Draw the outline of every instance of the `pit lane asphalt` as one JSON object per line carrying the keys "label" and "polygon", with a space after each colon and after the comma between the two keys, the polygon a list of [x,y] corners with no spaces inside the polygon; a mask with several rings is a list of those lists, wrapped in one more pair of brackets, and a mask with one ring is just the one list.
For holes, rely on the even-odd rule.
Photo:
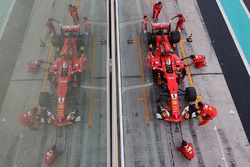
{"label": "pit lane asphalt", "polygon": [[[12,73],[16,63],[18,54],[19,54],[21,46],[25,33],[26,27],[27,27],[32,8],[34,1],[35,0],[18,0],[15,4],[4,32],[2,38],[0,42],[0,69],[1,73],[0,90],[0,106],[1,108],[11,79]],[[0,112],[1,114],[1,109]]]}
{"label": "pit lane asphalt", "polygon": [[208,31],[210,37],[221,67],[223,72],[228,86],[237,109],[246,134],[249,142],[250,138],[250,114],[249,110],[250,100],[250,78],[246,70],[239,53],[237,49],[229,31],[220,11],[215,0],[210,1],[202,0],[198,0],[197,2],[199,6]]}

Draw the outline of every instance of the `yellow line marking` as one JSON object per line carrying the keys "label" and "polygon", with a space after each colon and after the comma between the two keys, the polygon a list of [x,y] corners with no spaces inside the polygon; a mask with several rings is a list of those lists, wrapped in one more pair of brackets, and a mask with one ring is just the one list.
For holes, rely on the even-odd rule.
{"label": "yellow line marking", "polygon": [[198,94],[197,99],[203,99],[203,96],[199,95]]}
{"label": "yellow line marking", "polygon": [[[94,82],[95,65],[96,57],[96,49],[97,43],[95,38],[93,38],[93,45],[92,56],[91,67],[91,71],[90,86],[93,86]],[[90,100],[89,104],[88,117],[88,127],[91,128],[93,123],[93,108],[95,99],[94,94],[94,92],[92,88],[90,91]]]}
{"label": "yellow line marking", "polygon": [[[136,43],[138,48],[139,62],[140,66],[141,80],[142,84],[145,84],[145,77],[143,63],[142,48],[141,43],[139,37],[140,36],[137,36],[135,42]],[[150,120],[150,118],[148,106],[148,98],[147,91],[145,87],[143,87],[143,95],[144,101],[143,99],[144,105],[145,119],[147,126],[149,126]]]}
{"label": "yellow line marking", "polygon": [[[189,66],[188,67],[189,62],[188,64],[188,59],[185,58],[187,57],[186,54],[185,50],[184,45],[183,43],[187,41],[183,39],[182,38],[179,44],[182,54],[182,56],[184,59],[184,63],[186,66],[186,71],[188,75],[189,82],[191,87],[195,87],[192,76],[191,77],[191,72]],[[198,97],[201,97],[199,96],[198,96],[195,102],[196,107],[198,107]],[[198,117],[201,122],[202,120],[202,119],[200,116]]]}
{"label": "yellow line marking", "polygon": [[187,57],[186,54],[183,43],[185,41],[181,40],[180,43],[179,43],[183,58],[184,58],[184,64],[187,66],[186,69],[188,76],[189,82],[191,87],[194,87],[194,83],[192,78],[190,69],[188,65],[188,60],[185,58]]}
{"label": "yellow line marking", "polygon": [[[46,89],[48,76],[50,65],[49,63],[46,63],[45,72],[43,76],[43,78],[41,82],[40,92],[44,92]],[[53,54],[53,48],[52,44],[48,44],[49,52],[47,58],[47,62],[50,62]],[[37,116],[40,116],[41,115],[41,111],[40,106],[38,100],[35,103],[35,105],[37,108],[38,109]],[[34,127],[36,127],[36,129],[39,125],[39,121],[36,121]]]}
{"label": "yellow line marking", "polygon": [[78,8],[80,7],[80,1],[82,0],[76,0],[77,9]]}
{"label": "yellow line marking", "polygon": [[[48,76],[50,65],[49,63],[46,63],[46,67],[45,68],[46,70],[44,74],[40,90],[41,92],[46,90],[46,88]],[[48,44],[49,51],[47,59],[47,62],[50,62],[53,52],[53,48],[52,44]]]}
{"label": "yellow line marking", "polygon": [[154,0],[150,0],[152,9],[155,3],[155,1]]}
{"label": "yellow line marking", "polygon": [[137,97],[137,100],[141,100],[140,101],[144,100],[144,97]]}

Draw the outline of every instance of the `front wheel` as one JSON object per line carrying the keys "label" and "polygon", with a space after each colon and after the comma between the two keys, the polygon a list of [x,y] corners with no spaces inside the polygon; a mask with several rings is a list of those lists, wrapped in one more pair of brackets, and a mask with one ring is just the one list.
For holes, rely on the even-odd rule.
{"label": "front wheel", "polygon": [[181,38],[181,35],[179,31],[174,31],[170,32],[169,36],[169,40],[172,45],[175,44],[179,43]]}
{"label": "front wheel", "polygon": [[39,95],[39,105],[42,107],[48,107],[50,103],[50,96],[49,92],[41,92]]}
{"label": "front wheel", "polygon": [[185,98],[187,102],[193,102],[197,99],[197,95],[196,91],[194,87],[187,87],[185,90]]}
{"label": "front wheel", "polygon": [[148,49],[149,51],[153,51],[155,48],[155,39],[152,33],[148,32],[147,33],[147,37],[148,45]]}
{"label": "front wheel", "polygon": [[63,44],[63,39],[62,35],[61,35],[56,34],[52,36],[51,41],[52,45],[57,48],[62,48]]}

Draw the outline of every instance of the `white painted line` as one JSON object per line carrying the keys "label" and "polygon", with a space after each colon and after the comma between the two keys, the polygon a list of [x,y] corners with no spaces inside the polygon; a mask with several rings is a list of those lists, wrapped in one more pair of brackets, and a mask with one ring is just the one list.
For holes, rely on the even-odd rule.
{"label": "white painted line", "polygon": [[21,145],[21,140],[23,139],[24,135],[21,133],[19,136],[17,143],[17,148],[14,159],[13,166],[13,167],[17,167],[17,162],[18,154],[20,150],[19,149]]}
{"label": "white painted line", "polygon": [[220,2],[220,0],[216,0],[218,6],[223,16],[229,30],[231,34],[235,44],[239,52],[244,64],[249,75],[250,77],[250,67],[247,60],[245,55],[242,49],[236,36],[233,30],[228,18],[227,17],[225,12]]}
{"label": "white painted line", "polygon": [[16,1],[17,0],[12,0],[12,1],[11,5],[9,9],[6,17],[3,25],[1,29],[0,30],[0,41],[1,39],[3,34],[6,27],[11,13],[13,9],[14,5]]}
{"label": "white painted line", "polygon": [[137,19],[133,20],[123,21],[119,23],[120,27],[123,27],[136,24],[141,23],[143,19]]}
{"label": "white painted line", "polygon": [[216,135],[219,142],[220,148],[223,156],[222,159],[225,163],[225,166],[228,167],[228,165],[226,159],[225,154],[223,150],[222,144],[218,133],[217,128],[218,127],[214,126],[214,130],[216,131]]}
{"label": "white painted line", "polygon": [[247,15],[250,20],[250,14],[244,2],[242,1],[244,0],[240,0],[240,2],[245,11],[245,12]]}
{"label": "white painted line", "polygon": [[140,88],[149,87],[153,85],[153,83],[147,83],[149,84],[145,84],[135,85],[123,87],[122,93],[123,91],[123,93],[129,90],[138,89]]}
{"label": "white painted line", "polygon": [[87,89],[96,90],[100,90],[104,91],[108,89],[105,87],[95,86],[91,86],[83,85],[80,87]]}

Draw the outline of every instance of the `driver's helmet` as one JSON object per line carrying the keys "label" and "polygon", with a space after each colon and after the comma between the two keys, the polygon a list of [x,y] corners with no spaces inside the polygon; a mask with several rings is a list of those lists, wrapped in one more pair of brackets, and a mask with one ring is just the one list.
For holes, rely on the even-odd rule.
{"label": "driver's helmet", "polygon": [[171,64],[171,60],[169,59],[166,60],[166,65],[170,66]]}
{"label": "driver's helmet", "polygon": [[68,66],[67,62],[63,62],[62,69],[62,76],[68,76]]}
{"label": "driver's helmet", "polygon": [[63,68],[67,68],[68,66],[66,62],[63,62]]}
{"label": "driver's helmet", "polygon": [[170,59],[166,59],[165,65],[166,63],[166,69],[167,73],[173,73],[172,64],[172,63]]}

